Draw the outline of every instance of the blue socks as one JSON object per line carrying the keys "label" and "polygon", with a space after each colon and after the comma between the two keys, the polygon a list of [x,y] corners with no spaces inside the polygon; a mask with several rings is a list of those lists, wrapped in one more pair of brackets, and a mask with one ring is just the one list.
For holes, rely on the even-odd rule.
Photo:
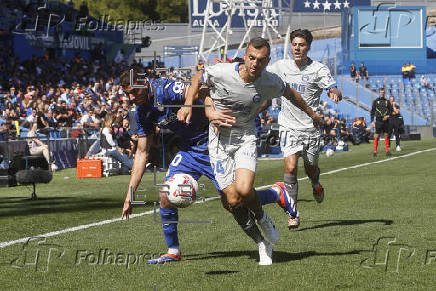
{"label": "blue socks", "polygon": [[168,247],[168,249],[179,249],[179,244],[177,228],[177,223],[165,223],[163,222],[170,221],[178,221],[178,209],[176,208],[164,208],[160,207],[160,213],[163,224],[163,231],[166,243]]}
{"label": "blue socks", "polygon": [[280,194],[276,193],[278,192],[272,188],[269,188],[265,190],[259,190],[261,191],[256,190],[257,193],[261,201],[261,204],[264,205],[272,203],[276,203],[280,198]]}

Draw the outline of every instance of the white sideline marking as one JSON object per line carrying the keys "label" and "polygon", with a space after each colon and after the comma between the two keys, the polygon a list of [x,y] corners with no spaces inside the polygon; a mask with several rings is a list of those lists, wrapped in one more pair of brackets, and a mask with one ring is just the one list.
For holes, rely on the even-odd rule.
{"label": "white sideline marking", "polygon": [[[47,233],[40,235],[29,237],[22,238],[17,240],[9,241],[0,243],[0,248],[2,248],[19,243],[25,243],[30,239],[34,237],[50,237],[55,236],[66,233],[85,229],[97,226],[100,226],[123,220],[120,218],[113,218],[115,219],[106,220],[98,222],[82,225],[61,230]],[[143,216],[149,214],[153,214],[154,210],[150,210],[145,212],[129,215],[130,219],[137,217]],[[196,202],[194,203],[203,203],[211,200],[215,200],[219,198],[218,196],[216,197],[207,198]],[[159,208],[155,211],[159,212]]]}
{"label": "white sideline marking", "polygon": [[[82,225],[61,230],[47,233],[30,237],[27,237],[16,240],[3,242],[0,243],[0,248],[4,248],[18,243],[24,243],[33,237],[51,237],[70,232],[72,232],[89,228],[117,222],[123,220],[120,218],[113,218],[115,219],[106,220],[98,222]],[[323,175],[327,175],[336,173],[351,169],[353,169],[373,164],[377,164],[395,160],[400,158],[404,158],[416,155],[420,153],[434,151],[436,148],[430,148],[430,149],[418,151],[407,154],[401,156],[393,157],[373,162],[360,164],[348,167],[337,169],[327,172],[320,174]],[[131,219],[149,214],[153,214],[154,210],[150,210],[145,212],[130,215]],[[213,200],[219,199],[219,195],[215,197],[207,198],[195,203],[202,203]],[[273,185],[265,185],[255,188],[258,189],[263,189],[271,187]],[[308,177],[305,177],[298,179],[300,181],[308,179]],[[159,209],[156,210],[159,211]]]}

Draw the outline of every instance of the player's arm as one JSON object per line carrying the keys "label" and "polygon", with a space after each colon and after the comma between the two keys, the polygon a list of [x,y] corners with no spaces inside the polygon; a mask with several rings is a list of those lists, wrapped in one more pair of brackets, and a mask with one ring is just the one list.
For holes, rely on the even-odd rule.
{"label": "player's arm", "polygon": [[329,98],[337,104],[338,102],[342,100],[342,94],[340,90],[336,87],[332,87],[327,90],[327,95],[328,93]]}
{"label": "player's arm", "polygon": [[393,112],[393,108],[390,102],[388,100],[387,105],[387,111],[388,109],[387,115],[383,117],[384,122],[385,121],[388,120],[390,116],[391,116]]}
{"label": "player's arm", "polygon": [[259,113],[262,112],[272,105],[272,99],[269,99],[265,101],[264,102],[259,109]]}
{"label": "player's arm", "polygon": [[374,100],[372,106],[370,114],[371,125],[374,127],[375,127],[374,118],[376,110],[376,100]]}
{"label": "player's arm", "polygon": [[122,218],[126,217],[126,220],[128,220],[129,216],[132,212],[133,205],[131,203],[131,196],[134,195],[130,193],[132,189],[134,194],[138,186],[144,173],[148,159],[151,142],[151,137],[140,137],[138,140],[137,150],[136,151],[132,169],[128,188],[125,200],[122,214]]}
{"label": "player's arm", "polygon": [[192,79],[192,83],[189,87],[186,94],[185,99],[184,105],[188,105],[187,106],[180,108],[177,113],[178,120],[181,122],[189,123],[192,115],[192,106],[196,100],[197,100],[202,82],[201,81],[202,77],[202,73],[203,72],[200,71],[196,72]]}
{"label": "player's arm", "polygon": [[294,89],[289,87],[289,85],[286,85],[285,92],[284,90],[283,97],[284,97],[297,107],[304,112],[310,117],[311,117],[315,126],[319,126],[323,124],[323,119],[321,115],[315,113],[310,106],[307,105],[307,104],[299,93]]}

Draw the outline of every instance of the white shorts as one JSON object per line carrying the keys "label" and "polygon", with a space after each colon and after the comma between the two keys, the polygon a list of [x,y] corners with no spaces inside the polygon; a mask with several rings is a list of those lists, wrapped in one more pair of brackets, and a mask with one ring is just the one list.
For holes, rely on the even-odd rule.
{"label": "white shorts", "polygon": [[209,130],[209,150],[210,162],[217,182],[220,188],[224,189],[232,184],[235,178],[235,170],[241,168],[247,169],[256,172],[257,158],[256,135],[246,135],[239,138],[231,138],[233,139],[219,137]]}
{"label": "white shorts", "polygon": [[303,158],[307,162],[314,166],[318,165],[319,154],[320,150],[320,141],[321,139],[320,130],[316,128],[304,129],[300,130],[296,129],[291,129],[286,127],[280,126],[280,144],[284,157],[287,157],[291,155],[297,154]]}

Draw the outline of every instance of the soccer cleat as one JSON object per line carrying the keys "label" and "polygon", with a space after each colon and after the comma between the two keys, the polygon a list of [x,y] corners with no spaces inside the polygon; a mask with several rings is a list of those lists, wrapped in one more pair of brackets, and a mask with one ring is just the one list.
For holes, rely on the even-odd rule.
{"label": "soccer cleat", "polygon": [[279,190],[280,196],[280,200],[276,203],[283,208],[285,212],[291,216],[296,216],[295,209],[294,211],[293,204],[294,204],[291,197],[286,189],[286,187],[283,182],[276,182],[272,187],[278,188]]}
{"label": "soccer cleat", "polygon": [[288,220],[288,229],[294,229],[299,227],[300,223],[300,221],[298,217],[292,218],[294,217],[290,217]]}
{"label": "soccer cleat", "polygon": [[391,152],[389,150],[387,153],[386,151],[386,156],[390,157],[391,156],[392,156]]}
{"label": "soccer cleat", "polygon": [[373,154],[373,157],[377,157],[377,153],[375,151]]}
{"label": "soccer cleat", "polygon": [[147,264],[164,264],[170,262],[177,262],[181,260],[181,254],[177,255],[169,254],[165,254],[161,256],[147,261]]}
{"label": "soccer cleat", "polygon": [[278,232],[275,226],[272,221],[266,213],[265,212],[263,218],[257,221],[267,239],[273,244],[278,242],[279,237]]}
{"label": "soccer cleat", "polygon": [[400,146],[398,144],[396,147],[396,151],[398,152],[402,150]]}
{"label": "soccer cleat", "polygon": [[271,265],[272,263],[272,255],[273,249],[272,244],[265,240],[264,240],[258,244],[259,252],[259,265]]}
{"label": "soccer cleat", "polygon": [[316,185],[318,186],[313,187],[313,196],[316,201],[316,202],[321,203],[324,199],[324,189],[322,185],[320,184]]}

